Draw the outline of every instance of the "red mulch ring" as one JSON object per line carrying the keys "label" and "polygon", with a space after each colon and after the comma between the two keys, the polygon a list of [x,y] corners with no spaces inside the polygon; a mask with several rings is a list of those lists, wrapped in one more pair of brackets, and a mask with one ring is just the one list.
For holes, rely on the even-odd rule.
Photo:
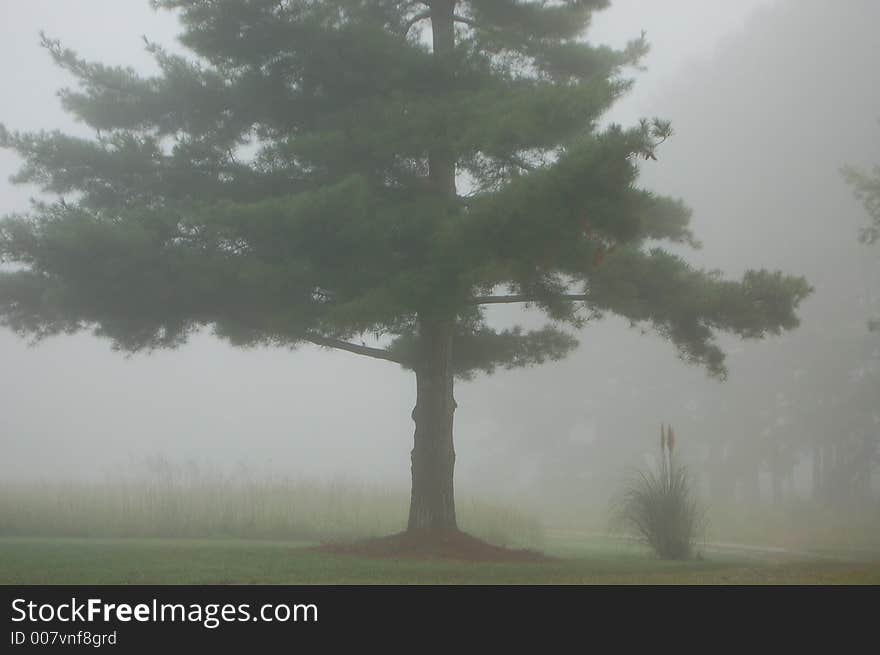
{"label": "red mulch ring", "polygon": [[460,531],[431,531],[403,532],[389,536],[344,543],[325,543],[310,549],[316,552],[374,558],[408,559],[421,560],[439,559],[490,562],[535,562],[550,561],[554,559],[537,551],[525,549],[511,549],[491,544]]}

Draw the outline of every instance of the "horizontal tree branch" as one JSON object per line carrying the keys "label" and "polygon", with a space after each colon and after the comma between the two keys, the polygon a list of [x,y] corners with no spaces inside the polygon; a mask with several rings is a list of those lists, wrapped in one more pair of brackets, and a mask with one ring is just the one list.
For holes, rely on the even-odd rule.
{"label": "horizontal tree branch", "polygon": [[392,362],[403,365],[404,361],[387,350],[369,347],[364,345],[358,345],[336,339],[307,334],[300,337],[304,340],[322,347],[337,349],[356,354]]}
{"label": "horizontal tree branch", "polygon": [[506,157],[498,157],[508,163],[528,171],[533,172],[537,170],[537,167],[525,161],[518,157],[514,156],[510,156]]}
{"label": "horizontal tree branch", "polygon": [[430,18],[431,14],[430,10],[425,10],[413,16],[404,24],[402,33],[405,38],[414,25],[422,20]]}
{"label": "horizontal tree branch", "polygon": [[467,25],[472,28],[477,29],[481,27],[477,22],[469,18],[462,16],[456,13],[453,18],[454,22],[456,22]]}
{"label": "horizontal tree branch", "polygon": [[[517,303],[536,302],[543,299],[537,296],[521,294],[522,295],[503,295],[475,297],[471,301],[472,304],[480,305],[487,304],[502,304]],[[563,295],[554,295],[553,298],[556,299],[571,301],[585,301],[589,299],[586,294],[567,294]]]}

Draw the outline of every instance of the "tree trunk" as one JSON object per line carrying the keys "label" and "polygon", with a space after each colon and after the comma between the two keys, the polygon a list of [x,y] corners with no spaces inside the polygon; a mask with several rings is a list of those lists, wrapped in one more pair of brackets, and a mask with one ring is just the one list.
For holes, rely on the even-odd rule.
{"label": "tree trunk", "polygon": [[770,469],[772,497],[773,504],[778,506],[782,503],[783,499],[782,483],[783,473],[781,469],[781,457],[778,444],[774,446],[771,456]]}
{"label": "tree trunk", "polygon": [[453,420],[456,404],[453,395],[452,347],[454,322],[450,320],[421,319],[419,329],[419,358],[416,366],[417,400],[412,416],[415,423],[414,446],[411,453],[412,467],[412,491],[408,530],[453,530],[457,529],[454,500],[453,479],[455,456],[453,442]]}
{"label": "tree trunk", "polygon": [[727,499],[728,493],[725,475],[724,457],[725,453],[721,443],[717,441],[712,441],[710,447],[709,459],[707,468],[709,472],[709,495],[714,503],[719,503]]}
{"label": "tree trunk", "polygon": [[[435,83],[445,87],[453,77],[450,60],[455,48],[455,38],[454,15],[456,0],[434,0],[431,4],[431,13],[433,48],[433,54],[438,63],[438,75]],[[438,131],[434,145],[428,154],[430,182],[438,194],[448,199],[454,199],[456,195],[456,165],[454,153],[446,137],[444,124],[441,120],[436,127]]]}
{"label": "tree trunk", "polygon": [[[412,466],[412,491],[408,527],[409,531],[457,529],[454,500],[453,479],[455,456],[453,444],[453,419],[456,406],[453,394],[452,350],[455,318],[436,309],[419,314],[419,350],[415,367],[417,386],[417,400],[412,416],[415,423],[414,446],[411,454]],[[454,15],[456,0],[432,0],[430,4],[434,56],[438,63],[438,84],[445,85],[452,78],[448,66],[455,47]],[[452,201],[457,196],[455,155],[447,141],[445,124],[441,120],[437,126],[436,141],[428,156],[430,182],[439,196]]]}
{"label": "tree trunk", "polygon": [[830,501],[833,497],[835,491],[833,481],[834,475],[833,446],[827,439],[822,448],[822,490],[824,499]]}
{"label": "tree trunk", "polygon": [[753,456],[746,460],[745,464],[746,468],[743,480],[743,495],[745,502],[750,504],[754,508],[761,502],[760,475],[760,460]]}

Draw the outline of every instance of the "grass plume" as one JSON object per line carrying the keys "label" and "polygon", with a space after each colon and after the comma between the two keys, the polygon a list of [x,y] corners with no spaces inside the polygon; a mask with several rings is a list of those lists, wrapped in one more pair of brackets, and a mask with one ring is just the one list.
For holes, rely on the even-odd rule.
{"label": "grass plume", "polygon": [[661,454],[657,468],[637,471],[625,486],[613,509],[614,520],[624,530],[644,542],[662,559],[686,559],[692,555],[704,523],[704,517],[694,490],[695,484],[686,466],[681,463],[675,454],[675,436],[671,427],[661,426]]}

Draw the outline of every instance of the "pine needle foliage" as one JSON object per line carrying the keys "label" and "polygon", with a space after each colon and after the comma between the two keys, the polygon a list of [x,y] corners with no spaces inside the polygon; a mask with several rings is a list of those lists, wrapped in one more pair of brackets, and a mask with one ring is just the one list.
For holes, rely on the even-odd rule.
{"label": "pine needle foliage", "polygon": [[[42,37],[46,52],[74,81],[58,95],[65,110],[94,132],[90,138],[54,131],[22,132],[0,125],[0,148],[15,151],[23,163],[13,182],[38,186],[47,199],[0,222],[0,325],[35,339],[85,330],[109,339],[123,352],[177,347],[203,327],[238,346],[315,344],[414,366],[412,348],[420,318],[438,317],[455,323],[454,369],[459,377],[562,359],[577,345],[576,331],[587,319],[610,312],[655,330],[677,347],[683,358],[722,378],[726,371],[717,332],[758,339],[797,326],[796,308],[811,289],[803,279],[768,270],[750,271],[739,281],[693,267],[662,244],[697,245],[685,202],[638,187],[639,165],[653,165],[672,128],[666,120],[648,118],[636,125],[600,127],[603,114],[632,86],[627,72],[638,67],[649,46],[643,34],[619,50],[587,41],[592,16],[609,1],[435,0],[416,2],[393,0],[152,0],[155,8],[174,11],[181,23],[181,55],[146,40],[160,72],[146,77],[129,67],[85,60],[52,35]],[[499,302],[530,303],[549,319],[544,328],[499,331],[486,320],[486,306]],[[431,30],[445,20],[454,31],[444,52],[431,49]],[[357,347],[364,339],[390,348]]]}

